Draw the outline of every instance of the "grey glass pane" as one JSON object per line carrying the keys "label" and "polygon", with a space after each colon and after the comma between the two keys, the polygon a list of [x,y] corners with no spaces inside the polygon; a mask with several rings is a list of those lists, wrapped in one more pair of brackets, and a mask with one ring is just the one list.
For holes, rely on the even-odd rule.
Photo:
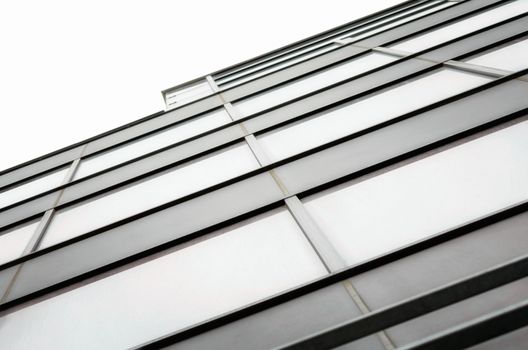
{"label": "grey glass pane", "polygon": [[501,117],[528,107],[528,101],[525,97],[528,93],[528,83],[516,80],[512,80],[507,82],[481,91],[399,122],[355,138],[276,168],[275,171],[290,193],[299,193],[325,183],[356,172],[416,149],[422,147],[483,124],[491,122]]}
{"label": "grey glass pane", "polygon": [[325,70],[297,80],[287,84],[232,104],[243,116],[247,116],[309,93],[318,89],[325,87],[375,68],[396,60],[397,58],[392,56],[376,53],[372,53],[364,56]]}
{"label": "grey glass pane", "polygon": [[528,159],[525,152],[528,147],[528,121],[515,125],[380,175],[352,185],[346,184],[305,200],[306,208],[337,250],[349,264],[357,263],[462,224],[519,202],[528,199]]}
{"label": "grey glass pane", "polygon": [[461,324],[525,300],[528,293],[528,277],[492,290],[462,301],[388,329],[386,331],[389,336],[394,342],[396,346],[402,346]]}
{"label": "grey glass pane", "polygon": [[334,348],[334,350],[386,350],[387,348],[381,342],[377,335],[372,335],[354,341],[350,343],[342,345],[338,347]]}
{"label": "grey glass pane", "polygon": [[302,120],[298,122],[259,136],[258,140],[272,161],[276,161],[345,136],[441,100],[490,81],[491,79],[486,77],[449,69],[443,69],[434,73],[381,92],[359,101],[350,103],[317,115],[307,120]]}
{"label": "grey glass pane", "polygon": [[220,350],[271,349],[296,340],[353,318],[361,314],[350,296],[342,285],[339,283],[287,302],[229,324],[179,343],[173,345],[170,349],[216,349]]}
{"label": "grey glass pane", "polygon": [[528,39],[494,50],[467,61],[468,63],[513,71],[517,71],[528,68]]}
{"label": "grey glass pane", "polygon": [[170,145],[215,128],[229,123],[231,120],[225,109],[221,109],[198,118],[193,119],[157,133],[127,144],[90,158],[82,160],[75,174],[75,180],[105,169]]}
{"label": "grey glass pane", "polygon": [[0,264],[8,262],[21,256],[28,243],[39,224],[39,221],[31,223],[22,225],[8,231],[0,233]]}
{"label": "grey glass pane", "polygon": [[6,190],[0,193],[0,208],[10,205],[51,189],[60,185],[63,181],[68,170],[67,168],[62,169],[32,180],[12,188]]}
{"label": "grey glass pane", "polygon": [[80,157],[84,144],[73,148],[45,158],[6,173],[0,176],[0,187],[4,187],[13,183],[37,174],[42,173],[56,167],[62,166]]}
{"label": "grey glass pane", "polygon": [[528,250],[528,236],[525,231],[528,224],[528,212],[516,216],[478,230],[370,271],[352,278],[355,288],[372,311],[378,309],[442,286],[458,279],[462,279],[525,255]]}
{"label": "grey glass pane", "polygon": [[[342,100],[352,98],[357,95],[376,88],[380,85],[389,83],[397,79],[405,78],[409,75],[431,67],[434,63],[423,60],[404,60],[395,64],[354,79],[350,81],[319,92],[318,93],[272,109],[256,117],[244,121],[244,125],[248,131],[254,133],[260,131],[265,128],[302,116],[315,111],[319,111],[326,106],[343,104]],[[354,48],[351,46],[344,46],[347,48]]]}
{"label": "grey glass pane", "polygon": [[324,275],[326,271],[308,242],[288,212],[281,209],[239,224],[155,259],[14,312],[3,317],[0,329],[0,342],[3,348],[15,349],[40,348],[69,349],[120,348],[130,347],[227,312]]}
{"label": "grey glass pane", "polygon": [[394,49],[411,52],[417,52],[434,46],[480,29],[502,21],[528,11],[528,0],[518,0],[470,17],[413,38],[392,46]]}
{"label": "grey glass pane", "polygon": [[132,123],[132,125],[127,125],[119,130],[94,140],[87,144],[83,154],[84,158],[96,152],[102,151],[119,143],[128,141],[132,138],[140,136],[152,131],[195,116],[199,114],[207,112],[222,106],[224,103],[218,95],[214,94],[193,103],[188,103],[181,106],[173,106],[170,108],[178,108],[164,113],[137,123]]}
{"label": "grey glass pane", "polygon": [[245,144],[234,146],[176,168],[157,176],[99,198],[57,212],[46,232],[40,248],[46,247],[125,218],[170,201],[176,199],[258,168],[259,164],[248,147]]}
{"label": "grey glass pane", "polygon": [[77,183],[66,188],[62,194],[58,204],[64,204],[92,193],[109,187],[130,179],[142,174],[179,162],[213,148],[218,147],[235,140],[243,138],[244,134],[242,128],[238,125],[234,125],[229,127],[223,128],[211,134],[184,143],[176,147],[171,148],[142,159],[138,161],[123,165],[115,169]]}
{"label": "grey glass pane", "polygon": [[61,190],[57,190],[50,193],[46,194],[20,205],[17,205],[9,209],[5,210],[0,213],[0,227],[4,227],[11,224],[16,223],[23,220],[36,215],[41,214],[47,210],[54,207],[60,194]]}
{"label": "grey glass pane", "polygon": [[14,300],[30,293],[56,284],[146,250],[176,240],[260,208],[283,199],[283,195],[270,173],[262,173],[255,176],[183,202],[179,204],[112,228],[98,234],[35,258],[25,262],[6,301]]}
{"label": "grey glass pane", "polygon": [[[421,57],[439,62],[455,59],[463,55],[467,56],[467,54],[491,45],[496,45],[497,42],[508,40],[512,37],[524,32],[528,25],[528,17],[523,17],[509,21],[497,27],[488,29],[472,35],[463,39],[455,41],[424,53]],[[466,58],[469,59],[477,55],[473,55],[472,57]],[[457,6],[462,6],[462,4]]]}

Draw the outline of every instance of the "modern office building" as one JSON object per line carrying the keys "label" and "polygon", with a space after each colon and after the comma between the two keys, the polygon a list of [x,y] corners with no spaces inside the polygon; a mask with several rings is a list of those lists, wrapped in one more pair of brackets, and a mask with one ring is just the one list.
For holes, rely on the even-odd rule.
{"label": "modern office building", "polygon": [[0,173],[0,349],[119,349],[123,348],[220,349],[433,349],[526,349],[528,338],[528,0],[412,0],[165,91],[166,110]]}

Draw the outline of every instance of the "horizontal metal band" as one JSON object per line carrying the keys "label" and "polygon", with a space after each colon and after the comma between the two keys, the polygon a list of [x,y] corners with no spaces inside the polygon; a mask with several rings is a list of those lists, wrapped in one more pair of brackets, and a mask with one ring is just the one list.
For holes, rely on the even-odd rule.
{"label": "horizontal metal band", "polygon": [[528,300],[507,307],[474,320],[452,328],[418,342],[410,344],[401,348],[407,350],[457,349],[463,349],[483,342],[521,328],[528,325]]}
{"label": "horizontal metal band", "polygon": [[[366,315],[292,343],[280,348],[285,350],[310,349],[323,349],[336,347],[385,329],[468,298],[522,278],[528,276],[528,255],[519,258],[459,281],[454,282],[410,299],[372,312]],[[416,347],[408,347],[414,349],[425,349],[424,345]],[[444,348],[452,349],[451,345]],[[528,314],[525,320],[528,321]]]}
{"label": "horizontal metal band", "polygon": [[[481,228],[503,220],[528,210],[528,201],[520,204],[447,232],[431,237],[384,255],[345,269],[289,291],[237,310],[177,332],[171,334],[140,346],[139,348],[152,349],[170,345],[190,338],[267,309],[315,291],[390,263],[459,237],[463,236]],[[522,257],[523,267],[528,264],[527,257]],[[491,279],[488,283],[495,283]]]}

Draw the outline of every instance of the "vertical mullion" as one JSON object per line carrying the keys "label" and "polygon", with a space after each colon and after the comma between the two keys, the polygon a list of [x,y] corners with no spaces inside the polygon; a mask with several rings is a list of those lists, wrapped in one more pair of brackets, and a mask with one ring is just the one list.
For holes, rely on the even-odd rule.
{"label": "vertical mullion", "polygon": [[[61,189],[58,193],[52,208],[48,209],[41,218],[39,224],[27,244],[21,256],[29,254],[36,251],[48,227],[55,212],[55,207],[58,203],[65,189]],[[17,265],[11,273],[10,282],[5,290],[0,292],[0,302],[3,302],[8,296],[24,263]],[[61,184],[61,186],[71,182],[80,163],[80,157],[71,162],[70,166]]]}
{"label": "vertical mullion", "polygon": [[211,75],[207,75],[206,78],[206,80],[210,87],[213,92],[216,93],[220,90],[218,86],[214,80]]}

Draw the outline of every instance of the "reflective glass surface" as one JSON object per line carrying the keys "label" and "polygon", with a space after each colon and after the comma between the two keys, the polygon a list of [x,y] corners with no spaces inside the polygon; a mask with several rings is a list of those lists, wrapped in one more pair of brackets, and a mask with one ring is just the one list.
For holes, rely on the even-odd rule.
{"label": "reflective glass surface", "polygon": [[39,223],[38,221],[36,222],[22,225],[4,233],[0,233],[0,264],[8,262],[21,256],[28,243],[36,229]]}
{"label": "reflective glass surface", "polygon": [[6,190],[0,193],[0,208],[10,205],[51,189],[60,185],[64,179],[68,169],[66,168],[51,173]]}
{"label": "reflective glass surface", "polygon": [[517,71],[528,68],[528,39],[523,40],[487,53],[467,61],[468,63],[512,71]]}
{"label": "reflective glass surface", "polygon": [[[463,326],[466,322],[478,322],[479,318],[484,317],[525,300],[528,293],[528,277],[501,286],[424,315],[410,320],[385,330],[398,348],[403,347],[409,344],[439,333],[448,332],[454,328]],[[520,347],[507,347],[507,342],[501,346],[494,347],[495,350],[518,350],[527,349],[528,343]]]}
{"label": "reflective glass surface", "polygon": [[502,21],[528,11],[528,0],[518,0],[487,11],[459,21],[402,42],[391,47],[395,49],[410,52],[417,52],[473,32],[480,29]]}
{"label": "reflective glass surface", "polygon": [[276,161],[342,137],[444,99],[451,96],[490,81],[490,78],[449,69],[445,69],[382,92],[357,102],[353,102],[320,114],[310,119],[301,121],[270,132],[262,135],[257,138],[271,160]]}
{"label": "reflective glass surface", "polygon": [[94,173],[135,158],[178,142],[228,123],[232,120],[224,109],[221,109],[170,128],[111,150],[93,157],[82,160],[75,174],[76,179],[81,178]]}
{"label": "reflective glass surface", "polygon": [[173,251],[168,254],[6,315],[0,321],[0,346],[4,349],[119,349],[132,347],[254,302],[324,275],[326,271],[293,219],[286,210],[282,209],[268,213],[213,234],[206,239]]}
{"label": "reflective glass surface", "polygon": [[514,204],[528,199],[528,158],[525,153],[528,148],[528,122],[523,122],[380,175],[355,184],[346,184],[304,200],[307,210],[341,255],[351,264],[365,260],[462,224]]}
{"label": "reflective glass surface", "polygon": [[245,145],[238,145],[178,167],[161,175],[87,202],[57,212],[53,218],[40,247],[45,247],[68,239],[138,213],[213,185],[254,169],[259,166],[249,147]]}
{"label": "reflective glass surface", "polygon": [[392,56],[376,53],[372,53],[365,56],[358,58],[323,71],[298,80],[243,100],[234,104],[235,107],[242,115],[247,116],[309,93],[321,88],[328,86],[359,74],[391,62],[398,58]]}

